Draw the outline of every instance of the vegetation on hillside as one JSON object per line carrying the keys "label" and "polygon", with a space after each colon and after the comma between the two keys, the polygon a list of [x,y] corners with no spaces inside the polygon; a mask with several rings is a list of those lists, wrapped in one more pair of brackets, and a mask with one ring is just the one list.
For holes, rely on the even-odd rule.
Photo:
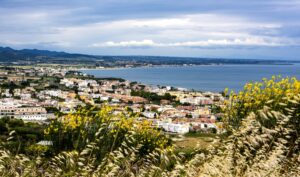
{"label": "vegetation on hillside", "polygon": [[145,91],[141,90],[143,91],[138,91],[132,90],[131,92],[131,96],[139,96],[144,98],[154,103],[158,103],[162,100],[175,101],[176,97],[177,96],[173,96],[169,93],[165,93],[164,95],[159,95],[156,93],[149,92]]}
{"label": "vegetation on hillside", "polygon": [[[238,129],[241,125],[241,120],[248,116],[252,112],[256,114],[267,105],[274,111],[282,111],[282,105],[287,104],[289,99],[292,99],[300,93],[300,82],[295,78],[283,78],[280,76],[276,77],[274,76],[269,80],[264,78],[262,82],[247,83],[244,87],[244,90],[238,93],[230,92],[230,99],[226,102],[227,106],[225,108],[226,118],[225,122],[228,123],[228,129]],[[260,122],[265,125],[275,123],[277,123],[273,121]]]}
{"label": "vegetation on hillside", "polygon": [[222,146],[211,149],[209,155],[199,154],[192,160],[184,166],[184,171],[189,176],[193,175],[204,176],[299,176],[300,174],[300,113],[300,82],[295,78],[290,78],[272,77],[271,80],[264,79],[260,82],[246,84],[244,90],[236,94],[232,92],[224,110],[226,117],[224,121],[227,125],[227,130],[231,135],[223,141],[218,143]]}
{"label": "vegetation on hillside", "polygon": [[[0,152],[0,176],[300,176],[300,170],[300,81],[294,78],[274,77],[270,80],[264,80],[260,82],[246,84],[244,90],[238,93],[230,93],[228,101],[222,109],[225,115],[223,119],[227,130],[227,137],[215,141],[206,151],[194,150],[186,160],[181,153],[175,152],[171,141],[158,130],[154,129],[146,122],[139,122],[134,116],[127,112],[116,115],[111,113],[114,108],[103,106],[100,111],[95,108],[83,109],[52,122],[45,130],[45,139],[53,141],[53,146],[48,148],[36,145],[30,148],[30,152],[37,152],[30,154],[16,153],[4,145],[14,137],[14,133],[10,134],[8,140],[3,140]],[[51,149],[51,153],[46,153]]]}

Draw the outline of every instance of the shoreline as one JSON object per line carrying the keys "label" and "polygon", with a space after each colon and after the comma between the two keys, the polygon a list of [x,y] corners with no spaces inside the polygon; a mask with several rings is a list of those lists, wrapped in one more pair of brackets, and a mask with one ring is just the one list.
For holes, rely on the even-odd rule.
{"label": "shoreline", "polygon": [[[266,72],[267,75],[279,75],[294,77],[300,76],[296,72],[286,72],[288,68],[292,67],[297,69],[300,65],[296,63],[292,65],[278,65],[244,64],[238,65],[234,64],[213,65],[159,65],[151,66],[129,67],[96,68],[77,68],[77,72],[78,71],[88,74],[96,78],[118,78],[126,80],[132,82],[138,82],[142,84],[153,86],[171,86],[175,88],[185,88],[189,90],[193,90],[203,92],[221,92],[227,87],[231,90],[240,91],[246,81],[260,81],[262,77],[258,77],[252,72],[259,72],[263,70],[267,71],[271,69],[278,68],[276,72],[271,74]],[[155,74],[155,73],[166,70],[169,71],[181,71],[180,67],[184,70],[199,70],[203,71],[200,78],[191,77],[192,81],[190,83],[185,81],[190,77],[174,77],[180,81],[168,82],[169,80],[156,81],[163,76]],[[238,77],[234,80],[227,81],[232,84],[224,84],[222,79],[216,79],[216,77],[221,78],[228,72],[229,76],[236,77],[236,72],[241,73],[241,71],[249,71],[250,75],[246,74],[244,78]],[[157,80],[150,79],[150,81],[134,73],[144,73],[148,74],[154,73],[153,77],[157,78]],[[216,72],[222,70],[226,73],[219,75],[221,74],[214,75]],[[208,73],[203,73],[207,70],[211,71]],[[126,75],[127,72],[130,73],[128,78]],[[97,74],[98,70],[99,73],[104,72],[103,74]],[[181,73],[175,72],[175,75]],[[294,69],[290,70],[294,71]],[[116,74],[121,73],[123,74]],[[201,82],[198,84],[196,83]]]}
{"label": "shoreline", "polygon": [[[112,79],[110,78],[118,79],[122,79],[126,81],[132,82],[136,82],[144,85],[153,87],[154,86],[167,87],[171,87],[176,89],[177,90],[182,90],[190,92],[198,92],[203,93],[208,92],[215,93],[219,93],[223,92],[225,88],[221,90],[217,91],[211,90],[202,90],[194,88],[190,88],[182,86],[166,85],[157,85],[140,81],[126,79],[121,77],[114,77],[110,76],[106,77],[101,77],[91,74],[89,74],[95,78],[100,79]],[[91,69],[93,68],[83,69],[78,69],[75,71],[81,71],[79,72],[86,71],[98,71],[103,70],[101,71],[108,70],[122,70],[126,69],[143,68],[154,68],[173,67],[179,67],[177,68],[186,67],[205,66],[213,66],[211,65],[195,65],[191,66],[173,65],[160,65],[158,66],[150,66],[132,67],[121,67],[107,68]],[[217,66],[221,66],[219,65],[214,65]]]}
{"label": "shoreline", "polygon": [[91,70],[113,70],[128,69],[145,68],[154,68],[171,67],[191,67],[208,66],[240,66],[238,65],[247,66],[247,65],[254,66],[254,65],[261,66],[288,66],[295,65],[295,63],[279,64],[274,63],[272,64],[212,64],[194,65],[195,64],[191,65],[157,65],[145,66],[127,67],[108,67],[90,68],[74,68],[73,70],[81,71],[84,70],[88,71]]}

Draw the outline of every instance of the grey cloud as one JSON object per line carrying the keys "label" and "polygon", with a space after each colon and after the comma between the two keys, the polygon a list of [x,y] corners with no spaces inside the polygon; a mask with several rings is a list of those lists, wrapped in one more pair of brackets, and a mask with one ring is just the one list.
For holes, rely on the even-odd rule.
{"label": "grey cloud", "polygon": [[[85,52],[106,53],[110,51],[123,53],[134,52],[130,49],[92,49],[87,46],[96,43],[104,43],[107,41],[128,41],[132,40],[139,41],[146,39],[150,39],[160,44],[181,43],[188,41],[216,40],[225,39],[232,40],[236,38],[258,37],[266,40],[278,40],[284,44],[291,43],[298,43],[300,36],[299,28],[300,8],[300,3],[296,0],[283,1],[275,0],[262,1],[262,0],[245,1],[235,0],[225,0],[221,2],[218,0],[192,0],[188,1],[176,0],[140,0],[136,1],[128,0],[109,0],[105,1],[93,0],[74,0],[70,1],[62,0],[0,0],[0,40],[3,45],[9,45],[9,41],[20,41],[10,45],[16,46],[29,47],[72,50],[81,50],[77,52]],[[193,26],[169,26],[165,27],[155,26],[151,23],[133,28],[126,28],[124,26],[114,26],[114,23],[133,20],[140,21],[163,19],[177,19],[187,15],[196,15],[199,14],[215,14],[220,19],[210,26],[205,25]],[[174,52],[170,45],[161,49],[154,49],[148,46],[134,46],[134,48],[139,47],[138,51],[144,51],[152,54]],[[182,49],[181,52],[185,52],[189,55],[195,55],[200,46],[189,46],[189,48],[193,48],[192,52],[188,49]],[[264,48],[267,46],[242,46],[243,50],[260,51],[258,48]],[[240,45],[231,45],[230,51],[233,50],[238,54]],[[222,56],[222,52],[227,46],[220,46],[218,51]],[[300,54],[293,48],[289,56]],[[221,22],[226,23],[226,26],[219,26]],[[210,19],[203,19],[208,24]],[[236,22],[238,26],[229,25]],[[295,45],[286,45],[290,47],[295,47]],[[281,55],[287,55],[283,51]],[[267,27],[270,24],[275,26]],[[112,25],[112,29],[108,28]]]}

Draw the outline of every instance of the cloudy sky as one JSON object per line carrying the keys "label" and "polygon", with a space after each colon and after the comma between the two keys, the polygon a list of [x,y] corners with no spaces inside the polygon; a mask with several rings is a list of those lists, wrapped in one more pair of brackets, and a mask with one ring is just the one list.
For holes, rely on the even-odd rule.
{"label": "cloudy sky", "polygon": [[300,59],[300,0],[253,0],[249,1],[235,0],[0,0],[0,46],[8,46],[18,49],[33,48],[101,55],[149,55],[172,56],[211,57],[236,58],[288,59]]}

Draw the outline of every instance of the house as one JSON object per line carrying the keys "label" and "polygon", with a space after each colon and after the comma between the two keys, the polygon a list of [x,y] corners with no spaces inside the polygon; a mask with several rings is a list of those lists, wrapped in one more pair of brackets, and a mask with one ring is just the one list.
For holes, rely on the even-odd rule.
{"label": "house", "polygon": [[173,118],[182,118],[186,117],[187,113],[185,112],[180,111],[174,108],[172,109],[168,109],[163,111],[161,115],[164,117]]}
{"label": "house", "polygon": [[187,124],[179,124],[159,121],[157,121],[157,125],[158,127],[163,129],[165,131],[175,133],[184,134],[189,132],[189,125]]}
{"label": "house", "polygon": [[66,86],[67,87],[71,87],[75,86],[74,81],[70,79],[66,78],[65,78],[61,80],[60,83],[61,84]]}
{"label": "house", "polygon": [[48,119],[47,114],[43,114],[41,115],[37,114],[34,114],[30,115],[15,115],[15,118],[18,119],[22,119],[24,121],[44,121]]}
{"label": "house", "polygon": [[200,123],[200,128],[202,129],[206,129],[215,128],[216,129],[217,128],[215,124],[211,123]]}
{"label": "house", "polygon": [[34,115],[47,114],[47,112],[45,108],[39,107],[18,107],[20,108],[16,108],[14,113],[16,114],[14,115]]}
{"label": "house", "polygon": [[205,107],[200,107],[202,108],[195,109],[194,112],[200,115],[211,115],[211,110],[209,108]]}
{"label": "house", "polygon": [[14,116],[15,108],[17,108],[13,105],[0,105],[0,117],[12,117]]}
{"label": "house", "polygon": [[142,115],[146,117],[146,118],[150,118],[153,119],[158,117],[157,113],[156,112],[146,111],[141,113],[143,114]]}
{"label": "house", "polygon": [[184,104],[186,103],[194,105],[209,105],[213,104],[213,101],[209,98],[201,96],[197,96],[199,97],[192,97],[180,98],[180,103]]}
{"label": "house", "polygon": [[111,98],[107,96],[103,96],[99,98],[101,99],[99,100],[103,101],[107,101]]}

